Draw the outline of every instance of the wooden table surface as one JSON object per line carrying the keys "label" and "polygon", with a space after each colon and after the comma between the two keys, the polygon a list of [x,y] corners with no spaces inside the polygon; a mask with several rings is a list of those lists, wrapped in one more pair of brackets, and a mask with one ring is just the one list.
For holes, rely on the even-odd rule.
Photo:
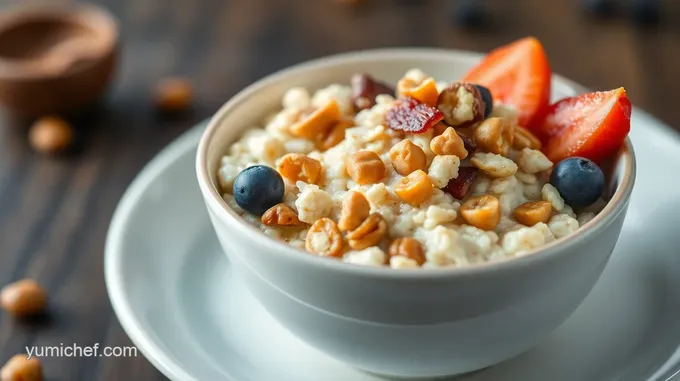
{"label": "wooden table surface", "polygon": [[[131,179],[160,149],[197,122],[211,115],[224,101],[251,82],[278,69],[308,59],[350,50],[395,46],[429,46],[484,51],[528,34],[536,35],[544,44],[555,71],[597,90],[625,86],[632,101],[672,126],[680,126],[680,115],[675,108],[680,95],[680,37],[680,3],[668,1],[665,16],[667,22],[650,29],[640,29],[623,18],[595,21],[580,13],[577,0],[488,0],[494,17],[489,29],[468,33],[453,27],[447,8],[450,3],[442,0],[374,0],[362,8],[344,7],[325,0],[99,0],[121,20],[122,52],[118,74],[105,103],[96,112],[72,120],[84,137],[83,149],[75,155],[55,159],[32,152],[26,140],[26,125],[5,119],[0,122],[0,285],[25,277],[35,278],[47,287],[51,299],[49,318],[39,322],[17,322],[5,314],[0,314],[0,362],[32,345],[77,345],[124,346],[132,345],[110,308],[103,277],[103,251],[105,236],[113,210]],[[129,358],[43,358],[47,380],[165,380],[141,355]],[[188,76],[195,84],[196,98],[192,110],[176,117],[163,117],[154,112],[148,92],[160,78],[172,75]],[[24,0],[2,1],[1,6]]]}

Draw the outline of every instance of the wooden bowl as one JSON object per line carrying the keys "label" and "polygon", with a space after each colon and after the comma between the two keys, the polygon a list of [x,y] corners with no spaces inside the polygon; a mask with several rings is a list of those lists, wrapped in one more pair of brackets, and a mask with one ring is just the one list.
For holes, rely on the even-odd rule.
{"label": "wooden bowl", "polygon": [[36,118],[44,115],[68,113],[96,102],[106,88],[115,70],[118,47],[118,23],[108,11],[94,5],[72,5],[31,7],[20,6],[0,14],[0,103],[10,115],[19,118]]}

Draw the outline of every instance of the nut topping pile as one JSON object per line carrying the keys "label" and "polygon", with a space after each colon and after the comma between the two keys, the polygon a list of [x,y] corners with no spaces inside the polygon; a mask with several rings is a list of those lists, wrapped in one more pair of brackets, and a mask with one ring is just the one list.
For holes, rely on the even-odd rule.
{"label": "nut topping pile", "polygon": [[[353,264],[408,269],[427,267],[466,266],[521,256],[552,241],[568,236],[593,218],[603,207],[604,174],[596,163],[604,155],[591,155],[592,146],[573,146],[569,152],[584,153],[586,157],[560,157],[567,150],[557,147],[554,138],[571,145],[582,139],[579,126],[563,126],[551,117],[549,105],[518,101],[519,109],[514,107],[505,81],[491,82],[465,80],[443,83],[415,68],[406,73],[394,86],[363,73],[352,76],[349,86],[333,84],[311,93],[301,88],[292,88],[283,96],[283,109],[267,118],[262,129],[252,129],[230,147],[217,174],[227,204],[267,235],[313,254]],[[550,126],[537,125],[533,109],[538,109]],[[579,110],[566,110],[564,104],[553,112],[577,117]],[[620,126],[601,125],[593,128],[625,128]],[[602,115],[607,115],[596,104],[591,107]],[[596,120],[582,116],[571,121]],[[566,133],[578,134],[572,142]],[[622,96],[612,92],[609,97]]]}

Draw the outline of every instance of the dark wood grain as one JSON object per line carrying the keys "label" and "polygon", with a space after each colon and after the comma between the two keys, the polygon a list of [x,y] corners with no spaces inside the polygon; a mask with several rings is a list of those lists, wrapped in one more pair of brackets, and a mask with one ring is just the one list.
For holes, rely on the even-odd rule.
{"label": "dark wood grain", "polygon": [[[488,0],[493,18],[489,28],[471,33],[457,29],[450,23],[449,0],[372,0],[357,8],[338,5],[329,0],[98,0],[120,19],[123,40],[119,72],[106,100],[97,109],[70,119],[81,133],[82,149],[74,155],[55,159],[32,153],[26,138],[26,124],[4,119],[0,124],[0,285],[25,277],[34,277],[47,287],[51,298],[49,319],[22,324],[0,313],[0,363],[28,345],[78,344],[83,345],[121,346],[132,345],[111,310],[103,279],[103,245],[111,214],[124,190],[141,167],[174,138],[216,110],[228,98],[254,80],[283,67],[312,58],[345,51],[392,46],[432,46],[483,51],[529,34],[539,37],[545,45],[555,71],[594,89],[603,89],[625,86],[632,101],[672,126],[680,126],[676,103],[680,96],[680,3],[665,1],[664,22],[655,28],[641,29],[622,18],[600,21],[593,20],[580,13],[577,0]],[[49,380],[165,380],[141,355],[135,358],[44,358],[45,369]],[[148,93],[160,78],[171,75],[189,76],[196,85],[196,101],[189,113],[165,118],[154,111]],[[2,7],[25,1],[0,1]]]}

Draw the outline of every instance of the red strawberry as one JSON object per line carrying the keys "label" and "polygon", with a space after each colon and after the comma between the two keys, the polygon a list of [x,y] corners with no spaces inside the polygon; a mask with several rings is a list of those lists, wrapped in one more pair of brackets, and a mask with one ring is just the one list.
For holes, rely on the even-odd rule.
{"label": "red strawberry", "polygon": [[530,129],[539,123],[549,104],[551,84],[551,71],[547,57],[540,42],[535,37],[527,37],[491,51],[483,60],[464,77],[463,81],[483,85],[489,89],[495,100],[515,106],[519,114],[519,124]]}
{"label": "red strawberry", "polygon": [[631,104],[628,99],[624,87],[604,92],[595,92],[564,99],[551,106],[539,130],[542,136],[547,137],[547,143],[544,148],[544,152],[552,161],[556,163],[568,157],[577,156],[584,157],[599,163],[615,154],[623,143],[630,129]]}

